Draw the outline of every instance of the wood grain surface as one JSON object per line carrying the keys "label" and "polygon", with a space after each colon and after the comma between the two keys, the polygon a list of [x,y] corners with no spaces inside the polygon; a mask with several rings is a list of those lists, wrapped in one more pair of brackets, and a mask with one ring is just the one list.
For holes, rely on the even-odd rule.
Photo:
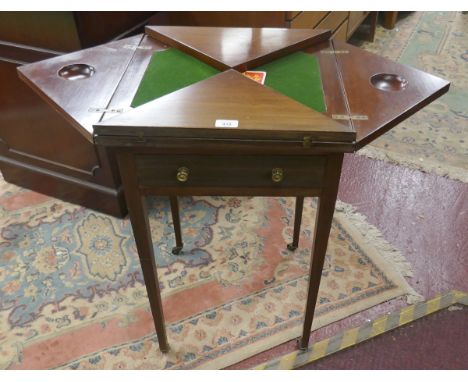
{"label": "wood grain surface", "polygon": [[[135,159],[136,163],[138,181],[141,187],[197,187],[209,186],[220,187],[260,187],[281,189],[290,187],[317,188],[322,184],[326,159],[322,156],[280,156],[272,155],[268,156],[254,155],[161,155],[137,155]],[[184,182],[180,182],[176,177],[178,169],[182,167],[188,168],[189,172],[188,179]],[[281,169],[283,173],[283,180],[276,182],[272,181],[272,171],[275,167]],[[157,178],[153,174],[158,174]]]}
{"label": "wood grain surface", "polygon": [[[60,56],[29,65],[21,66],[18,70],[20,77],[47,102],[55,109],[89,140],[92,141],[92,125],[100,120],[102,112],[90,111],[90,108],[107,108],[110,101],[135,51],[143,36],[139,35],[127,39],[121,40],[96,47]],[[90,65],[95,68],[95,74],[89,78],[71,81],[60,77],[58,73],[60,69],[68,65],[77,63]]]}
{"label": "wood grain surface", "polygon": [[296,51],[301,50],[320,42],[328,40],[331,35],[330,30],[312,29],[253,28],[190,27],[170,26],[147,26],[145,30],[148,35],[158,40],[194,56],[220,70],[226,70],[232,68],[240,71],[244,71],[268,63],[274,59]]}
{"label": "wood grain surface", "polygon": [[[143,105],[128,112],[95,125],[95,133],[99,135],[158,136],[205,138],[268,139],[289,139],[302,140],[306,134],[313,141],[342,142],[354,142],[355,133],[345,126],[269,88],[263,86],[251,80],[234,70],[229,70]],[[215,128],[216,120],[238,120],[238,128]]]}
{"label": "wood grain surface", "polygon": [[[336,54],[351,114],[367,116],[368,120],[353,120],[357,135],[356,150],[364,146],[384,133],[448,91],[450,83],[447,81],[435,76],[371,53],[344,42],[334,41],[336,51],[346,51],[350,53]],[[399,91],[387,91],[378,89],[371,84],[370,80],[373,75],[382,73],[395,74],[404,78],[408,83],[406,87]]]}
{"label": "wood grain surface", "polygon": [[[129,64],[127,69],[123,75],[109,103],[108,108],[115,110],[124,110],[129,109],[132,101],[152,56],[156,51],[165,50],[167,46],[145,35],[144,34]],[[115,113],[110,112],[102,114],[101,120],[109,119],[115,116]]]}

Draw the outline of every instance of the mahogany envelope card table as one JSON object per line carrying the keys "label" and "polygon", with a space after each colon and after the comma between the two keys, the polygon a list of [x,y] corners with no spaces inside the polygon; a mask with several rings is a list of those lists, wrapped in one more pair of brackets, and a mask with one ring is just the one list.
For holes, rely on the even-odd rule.
{"label": "mahogany envelope card table", "polygon": [[[94,143],[109,152],[119,170],[161,351],[169,351],[165,328],[158,278],[145,201],[146,195],[164,195],[170,198],[175,235],[174,256],[183,256],[183,233],[180,229],[178,195],[198,195],[290,196],[296,198],[294,233],[288,249],[294,251],[298,244],[304,196],[318,197],[318,202],[303,331],[299,344],[300,349],[307,348],[339,183],[344,153],[356,151],[449,90],[449,83],[445,80],[375,55],[343,42],[334,41],[329,30],[265,28],[239,28],[148,26],[145,34],[135,38],[80,51],[18,68],[20,76],[56,110],[81,129],[93,132]],[[262,81],[258,82],[244,75],[245,71],[264,72]]]}

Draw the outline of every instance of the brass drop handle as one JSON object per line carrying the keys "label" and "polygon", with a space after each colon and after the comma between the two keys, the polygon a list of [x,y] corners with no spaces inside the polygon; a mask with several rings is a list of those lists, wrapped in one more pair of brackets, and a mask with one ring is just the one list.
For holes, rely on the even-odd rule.
{"label": "brass drop handle", "polygon": [[283,169],[281,168],[273,168],[272,171],[272,181],[276,183],[278,183],[282,181],[283,179]]}
{"label": "brass drop handle", "polygon": [[179,182],[186,182],[188,179],[190,171],[189,170],[187,167],[181,167],[177,169],[177,173],[176,177]]}

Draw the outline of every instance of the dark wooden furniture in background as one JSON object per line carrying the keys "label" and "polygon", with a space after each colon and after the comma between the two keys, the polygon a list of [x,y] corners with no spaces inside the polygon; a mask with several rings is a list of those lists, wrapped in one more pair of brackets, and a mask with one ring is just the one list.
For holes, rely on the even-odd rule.
{"label": "dark wooden furniture in background", "polygon": [[383,26],[387,29],[392,29],[395,27],[398,16],[398,11],[386,11],[381,13],[383,13]]}
{"label": "dark wooden furniture in background", "polygon": [[[94,133],[95,142],[100,150],[108,150],[117,155],[132,224],[161,350],[168,350],[155,260],[144,199],[147,194],[170,195],[174,221],[178,227],[177,195],[288,195],[297,197],[297,209],[302,206],[302,196],[319,196],[319,202],[304,326],[300,347],[307,348],[338,186],[343,153],[359,149],[446,92],[450,84],[444,80],[375,55],[345,43],[332,40],[320,41],[311,36],[312,46],[300,46],[304,51],[317,57],[320,66],[326,112],[321,114],[247,78],[231,69],[133,109],[129,106],[153,52],[168,49],[164,44],[148,36],[137,36],[127,39],[20,67],[19,72],[25,81],[82,135]],[[188,27],[184,38],[179,28],[149,27],[147,33],[157,36],[166,35],[165,43],[182,46],[196,35],[202,47],[219,47],[214,56],[223,58],[223,42],[233,49],[241,49],[242,44],[235,44],[236,33],[206,33],[204,38]],[[80,64],[89,70],[81,72],[82,78],[72,81],[59,77],[65,66]],[[276,56],[244,46],[248,53],[238,52],[248,63]],[[238,128],[214,128],[214,122],[217,118],[239,120]],[[297,245],[300,217],[296,215],[292,249]],[[88,111],[98,105],[106,105],[106,109],[94,114]],[[278,54],[291,51],[272,47]],[[182,245],[179,226],[177,245]],[[262,33],[250,32],[261,40]],[[177,104],[177,113],[168,112]],[[256,41],[258,47],[270,44]],[[276,32],[287,34],[290,30],[284,29]],[[214,54],[199,54],[202,59]],[[314,31],[309,29],[304,32],[313,35]],[[220,38],[214,45],[211,38]]]}
{"label": "dark wooden furniture in background", "polygon": [[148,20],[155,12],[82,12],[57,11],[53,12],[0,12],[0,40],[13,43],[63,52],[69,52],[94,46],[99,44],[130,35],[134,32],[141,31]]}
{"label": "dark wooden furniture in background", "polygon": [[149,25],[170,25],[193,26],[239,27],[266,27],[289,28],[306,28],[327,29],[331,29],[334,39],[342,41],[347,41],[364,21],[369,17],[369,22],[367,38],[371,41],[373,41],[378,12],[360,11],[286,11],[252,12],[243,11],[233,12],[221,11],[205,12],[201,11],[181,12],[169,12],[165,11],[157,14],[150,20]]}
{"label": "dark wooden furniture in background", "polygon": [[148,18],[155,12],[0,12],[0,168],[6,181],[37,191],[117,216],[123,216],[127,213],[120,186],[120,180],[113,161],[104,150],[95,148],[92,137],[92,131],[84,131],[55,111],[18,78],[17,69],[21,65],[59,56],[63,53],[86,48],[141,31]]}

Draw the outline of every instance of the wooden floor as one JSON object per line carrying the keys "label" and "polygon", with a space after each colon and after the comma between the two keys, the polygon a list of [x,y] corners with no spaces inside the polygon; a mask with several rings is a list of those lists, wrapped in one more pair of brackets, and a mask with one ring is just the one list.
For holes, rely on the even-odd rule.
{"label": "wooden floor", "polygon": [[[359,212],[365,215],[370,223],[379,228],[386,240],[403,253],[413,266],[414,277],[408,280],[413,287],[426,298],[432,298],[435,294],[456,290],[467,291],[468,269],[468,185],[438,176],[356,155],[346,155],[344,163],[339,193],[339,199],[355,206]],[[311,339],[316,341],[333,336],[341,331],[363,324],[366,319],[373,319],[405,305],[403,301],[390,301],[320,329],[312,333]],[[265,352],[230,367],[236,369],[245,369],[292,351],[296,350],[294,340]],[[379,346],[386,346],[383,340],[370,348],[364,353],[368,361],[360,364],[361,368],[371,368],[386,357],[385,352],[378,352]],[[338,353],[327,358],[327,368],[341,368],[345,366]],[[432,342],[431,332],[425,332],[424,337],[419,330],[418,341],[422,344]],[[346,352],[351,358],[354,351],[359,352],[360,345]],[[439,356],[450,358],[449,353],[440,350]],[[421,354],[422,360],[434,356]],[[438,325],[436,319],[433,325]],[[406,346],[404,341],[402,347]]]}

